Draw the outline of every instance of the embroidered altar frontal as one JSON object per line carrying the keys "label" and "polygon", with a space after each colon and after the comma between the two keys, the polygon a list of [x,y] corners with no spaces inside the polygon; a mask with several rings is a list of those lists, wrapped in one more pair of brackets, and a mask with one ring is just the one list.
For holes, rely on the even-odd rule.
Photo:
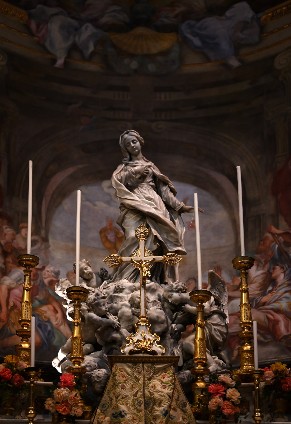
{"label": "embroidered altar frontal", "polygon": [[152,361],[146,362],[137,362],[133,361],[133,363],[128,362],[122,363],[115,363],[112,368],[112,373],[101,401],[92,420],[92,424],[111,424],[120,423],[143,424],[176,424],[180,423],[191,424],[195,423],[191,408],[183,392],[179,382],[175,374],[173,364],[156,362]]}

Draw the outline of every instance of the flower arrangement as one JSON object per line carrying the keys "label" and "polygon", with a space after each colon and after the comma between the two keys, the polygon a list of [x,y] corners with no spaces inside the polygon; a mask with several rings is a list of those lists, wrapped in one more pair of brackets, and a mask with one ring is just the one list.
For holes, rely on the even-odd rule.
{"label": "flower arrangement", "polygon": [[76,386],[75,376],[71,373],[63,373],[58,384],[58,388],[54,389],[51,397],[47,398],[45,402],[45,408],[51,412],[52,414],[57,413],[63,416],[79,417],[83,415],[84,409],[84,405],[81,394],[79,390]]}
{"label": "flower arrangement", "polygon": [[238,389],[238,382],[233,379],[229,373],[223,374],[210,374],[209,379],[208,391],[209,397],[208,407],[210,416],[214,422],[220,422],[226,419],[231,418],[237,420],[240,413],[240,406],[241,397],[240,393]]}
{"label": "flower arrangement", "polygon": [[24,374],[24,370],[27,368],[28,364],[22,360],[16,355],[8,355],[4,357],[4,362],[0,364],[0,395],[1,403],[0,410],[6,414],[13,415],[19,415],[26,402],[28,394],[28,389],[25,383]]}
{"label": "flower arrangement", "polygon": [[262,381],[264,382],[263,395],[269,399],[272,398],[283,398],[291,400],[291,369],[281,362],[276,362],[265,368],[264,367],[263,372]]}

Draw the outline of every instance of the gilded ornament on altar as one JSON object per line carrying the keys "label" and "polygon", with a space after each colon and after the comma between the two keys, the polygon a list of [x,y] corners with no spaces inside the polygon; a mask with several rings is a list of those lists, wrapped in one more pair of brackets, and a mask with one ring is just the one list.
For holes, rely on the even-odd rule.
{"label": "gilded ornament on altar", "polygon": [[156,344],[160,341],[160,337],[156,334],[150,332],[150,324],[145,316],[141,316],[135,325],[137,331],[133,334],[131,334],[126,338],[127,342],[125,346],[121,350],[121,352],[129,355],[136,354],[143,354],[160,355],[165,353],[165,349],[162,345]]}
{"label": "gilded ornament on altar", "polygon": [[[132,254],[133,257],[141,257],[141,252],[139,248],[137,248]],[[154,255],[152,254],[154,253],[150,250],[146,248],[144,250],[144,255],[145,257],[150,256]]]}
{"label": "gilded ornament on altar", "polygon": [[27,22],[28,20],[28,13],[25,11],[19,8],[4,1],[0,1],[0,13],[3,15],[8,16],[23,22]]}
{"label": "gilded ornament on altar", "polygon": [[125,33],[111,33],[110,36],[111,40],[115,46],[128,53],[138,55],[155,54],[163,52],[170,49],[177,41],[177,33],[160,33],[149,28],[143,27],[137,27],[130,31]]}
{"label": "gilded ornament on altar", "polygon": [[117,267],[121,265],[122,264],[122,260],[120,256],[117,254],[112,254],[110,255],[105,257],[103,261],[105,262],[107,266],[112,267]]}
{"label": "gilded ornament on altar", "polygon": [[136,228],[135,232],[136,238],[140,241],[144,241],[148,238],[149,234],[149,230],[145,224],[143,223]]}
{"label": "gilded ornament on altar", "polygon": [[155,261],[153,258],[148,260],[143,260],[141,259],[137,260],[133,258],[132,257],[131,262],[134,266],[136,268],[140,270],[142,277],[150,277],[151,275],[150,270],[153,265]]}
{"label": "gilded ornament on altar", "polygon": [[163,262],[167,265],[172,265],[172,266],[177,264],[182,260],[182,256],[175,253],[167,253],[167,254],[163,256]]}

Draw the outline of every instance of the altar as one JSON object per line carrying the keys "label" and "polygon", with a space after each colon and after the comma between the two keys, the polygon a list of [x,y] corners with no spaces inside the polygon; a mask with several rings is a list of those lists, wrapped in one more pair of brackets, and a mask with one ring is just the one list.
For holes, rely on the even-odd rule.
{"label": "altar", "polygon": [[[23,269],[24,279],[19,326],[16,333],[20,340],[17,346],[17,356],[7,355],[2,366],[3,375],[13,382],[13,378],[22,379],[28,390],[29,405],[23,410],[27,419],[2,416],[1,422],[61,423],[67,418],[77,424],[191,424],[209,422],[217,424],[223,421],[260,424],[264,421],[288,422],[289,416],[283,414],[266,414],[264,409],[273,397],[262,403],[260,398],[264,371],[258,367],[257,322],[252,320],[247,276],[255,261],[245,254],[243,237],[241,254],[231,261],[239,276],[240,302],[238,319],[240,346],[240,367],[234,371],[229,365],[224,350],[228,334],[227,285],[222,276],[211,269],[207,272],[208,282],[202,282],[198,197],[194,193],[194,208],[179,201],[171,181],[142,155],[143,138],[135,130],[127,130],[119,138],[123,161],[113,173],[112,184],[120,204],[121,213],[119,221],[124,231],[124,241],[118,252],[104,258],[105,265],[114,269],[99,284],[89,262],[84,259],[80,262],[80,220],[81,190],[77,191],[76,260],[74,267],[75,279],[63,278],[54,283],[55,294],[63,298],[63,303],[72,322],[69,335],[52,362],[53,367],[61,374],[59,381],[52,383],[53,387],[38,411],[36,400],[40,378],[35,361],[36,330],[32,304],[32,274],[39,261],[38,257],[29,253],[21,255],[18,260]],[[184,225],[181,213],[191,213],[195,215],[198,278],[192,288],[179,275],[179,264],[186,252],[184,245]],[[290,368],[285,364],[276,363],[274,369],[270,369],[274,378],[279,375],[284,379],[290,378]],[[26,382],[19,373],[26,371]],[[40,416],[44,408],[51,413]],[[240,168],[237,181],[241,187]],[[240,207],[240,223],[242,227],[242,216]],[[15,391],[11,397],[15,404]]]}

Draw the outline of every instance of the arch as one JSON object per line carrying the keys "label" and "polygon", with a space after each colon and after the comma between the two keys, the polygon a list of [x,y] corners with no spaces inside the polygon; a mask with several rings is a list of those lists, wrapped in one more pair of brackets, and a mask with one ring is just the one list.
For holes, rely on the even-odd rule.
{"label": "arch", "polygon": [[[147,157],[152,160],[173,180],[194,184],[209,192],[222,202],[225,208],[229,210],[235,234],[238,234],[238,223],[236,197],[236,165],[240,165],[242,170],[245,204],[252,204],[252,199],[259,199],[259,204],[264,204],[264,188],[262,184],[264,180],[254,154],[243,144],[241,139],[234,138],[214,130],[173,123],[163,123],[159,126],[155,125],[149,126],[142,133],[146,141],[144,149]],[[36,211],[36,221],[45,236],[47,236],[51,218],[55,209],[68,194],[82,185],[110,178],[113,171],[121,159],[118,143],[118,139],[120,132],[119,128],[124,128],[124,123],[117,122],[115,126],[104,125],[92,131],[81,132],[76,128],[65,129],[57,127],[49,127],[29,140],[29,145],[34,145],[38,139],[38,147],[34,149],[32,160],[36,162],[37,166],[34,170],[34,203],[41,206],[41,210]],[[21,199],[26,199],[25,187],[25,160],[17,175],[15,191]],[[211,152],[205,152],[205,146],[211,145]],[[23,146],[22,154],[28,156],[29,149],[25,150]],[[132,123],[128,123],[127,127],[136,127]],[[252,214],[251,206],[248,210],[248,215]],[[68,141],[70,146],[68,151]]]}

